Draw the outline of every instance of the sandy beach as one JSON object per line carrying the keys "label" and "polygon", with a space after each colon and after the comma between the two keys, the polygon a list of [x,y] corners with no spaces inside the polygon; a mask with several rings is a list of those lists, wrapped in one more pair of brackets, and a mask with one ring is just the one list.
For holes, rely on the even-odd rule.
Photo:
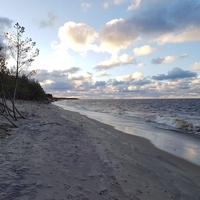
{"label": "sandy beach", "polygon": [[131,135],[126,134],[116,130],[112,127],[93,120],[74,112],[63,110],[52,104],[44,104],[24,102],[18,105],[20,109],[26,117],[26,119],[20,119],[16,122],[19,127],[5,132],[0,128],[0,200],[64,200],[68,199],[77,200],[165,200],[172,199],[179,200],[200,200],[200,167],[155,148],[148,140]]}

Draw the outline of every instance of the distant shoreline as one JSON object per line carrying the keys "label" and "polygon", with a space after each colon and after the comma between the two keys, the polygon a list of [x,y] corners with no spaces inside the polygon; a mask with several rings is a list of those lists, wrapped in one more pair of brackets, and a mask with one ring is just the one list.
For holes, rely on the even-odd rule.
{"label": "distant shoreline", "polygon": [[54,101],[63,100],[79,100],[79,98],[73,98],[59,97],[54,97],[52,98]]}

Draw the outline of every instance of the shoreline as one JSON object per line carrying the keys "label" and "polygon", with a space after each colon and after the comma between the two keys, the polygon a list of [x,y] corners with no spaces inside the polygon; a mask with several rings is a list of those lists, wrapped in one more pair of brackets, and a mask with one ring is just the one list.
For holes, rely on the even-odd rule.
{"label": "shoreline", "polygon": [[[73,108],[69,108],[69,111],[76,112],[80,114],[89,118],[105,124],[110,125],[116,130],[123,132],[124,134],[128,134],[139,137],[144,138],[151,142],[155,147],[161,150],[169,153],[183,159],[196,165],[200,166],[200,150],[199,146],[200,138],[180,130],[164,129],[160,128],[160,129],[144,124],[139,124],[135,122],[131,122],[131,124],[125,120],[121,122],[121,119],[113,117],[109,115],[102,113],[97,113],[89,112],[89,113],[82,111],[78,111]],[[68,111],[68,107],[64,106],[61,104],[56,102],[52,104],[57,106]]]}
{"label": "shoreline", "polygon": [[[98,127],[101,131],[103,131],[107,134],[112,136],[112,137],[121,141],[124,145],[131,146],[131,144],[128,144],[132,141],[133,142],[133,146],[137,146],[142,145],[143,150],[148,152],[148,151],[152,152],[156,154],[162,155],[170,159],[177,164],[179,163],[189,167],[194,167],[195,174],[200,170],[200,166],[188,161],[188,160],[182,158],[174,155],[157,147],[148,139],[135,135],[124,132],[115,128],[114,126],[103,123],[96,120],[88,117],[77,112],[73,111],[66,110],[62,108],[58,107],[62,110],[72,114],[73,115],[75,114],[76,116],[80,115],[83,120],[85,120],[91,124]],[[113,134],[110,132],[114,132],[114,134]],[[129,143],[125,142],[128,141],[129,141]],[[123,141],[124,138],[125,141]],[[135,144],[136,142],[137,144],[137,145]],[[117,136],[114,135],[116,134]]]}
{"label": "shoreline", "polygon": [[200,200],[200,167],[187,161],[172,155],[157,148],[146,139],[136,136],[127,134],[119,131],[110,126],[94,120],[75,112],[65,110],[53,104],[46,105],[31,103],[26,103],[21,106],[23,111],[26,112],[28,117],[24,120],[18,120],[19,128],[12,130],[11,135],[0,141],[0,163],[1,167],[0,176],[1,180],[0,185],[3,190],[0,189],[0,199],[39,199],[54,199],[58,200],[63,199],[125,199],[148,199],[177,199]]}

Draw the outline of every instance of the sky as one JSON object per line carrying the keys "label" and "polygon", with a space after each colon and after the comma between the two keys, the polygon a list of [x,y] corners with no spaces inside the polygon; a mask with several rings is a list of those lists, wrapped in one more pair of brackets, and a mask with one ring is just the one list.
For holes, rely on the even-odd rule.
{"label": "sky", "polygon": [[3,32],[8,31],[12,33],[14,24],[18,22],[21,25],[25,27],[24,37],[30,37],[35,42],[40,53],[29,69],[37,72],[33,78],[40,82],[45,91],[59,97],[73,97],[94,99],[107,98],[200,98],[200,0],[73,0],[33,0],[0,0],[0,25],[1,29],[0,40],[3,41]]}

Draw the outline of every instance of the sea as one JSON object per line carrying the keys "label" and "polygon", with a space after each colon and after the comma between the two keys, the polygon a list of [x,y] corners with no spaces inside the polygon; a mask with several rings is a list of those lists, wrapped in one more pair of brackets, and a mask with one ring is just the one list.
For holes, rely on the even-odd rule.
{"label": "sea", "polygon": [[64,109],[77,112],[88,117],[109,125],[111,125],[116,129],[121,131],[125,134],[130,134],[142,137],[147,139],[158,148],[200,166],[200,99],[82,99],[78,100],[63,100],[54,102],[54,104]]}

